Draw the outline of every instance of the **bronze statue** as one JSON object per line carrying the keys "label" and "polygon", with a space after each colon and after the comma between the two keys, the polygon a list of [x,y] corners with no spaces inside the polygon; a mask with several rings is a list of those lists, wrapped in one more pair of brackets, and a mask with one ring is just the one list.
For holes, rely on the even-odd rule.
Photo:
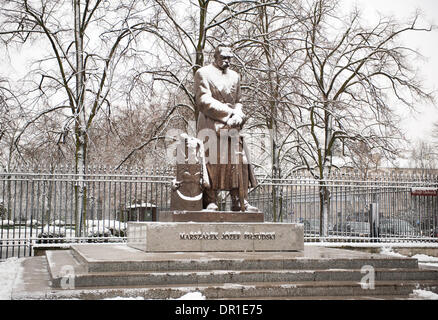
{"label": "bronze statue", "polygon": [[[259,212],[259,210],[248,203],[248,188],[258,185],[248,160],[249,156],[244,140],[240,132],[247,118],[242,109],[240,85],[240,75],[229,68],[231,59],[233,55],[231,47],[227,45],[219,45],[215,50],[213,63],[199,69],[195,75],[195,94],[196,102],[199,113],[197,128],[199,140],[204,136],[209,136],[209,140],[213,138],[211,134],[203,134],[203,131],[214,132],[214,143],[208,141],[209,148],[205,149],[206,164],[210,182],[209,188],[204,188],[203,195],[203,208],[209,210],[218,210],[217,201],[217,195],[220,190],[230,191],[232,203],[232,211]],[[207,145],[207,141],[203,139],[205,147]],[[217,146],[215,150],[210,146]]]}

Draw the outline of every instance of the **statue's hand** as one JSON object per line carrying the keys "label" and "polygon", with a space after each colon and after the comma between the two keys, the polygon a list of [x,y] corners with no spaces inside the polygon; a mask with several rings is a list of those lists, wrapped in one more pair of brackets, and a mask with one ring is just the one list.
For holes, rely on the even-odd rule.
{"label": "statue's hand", "polygon": [[234,113],[235,116],[239,116],[242,120],[242,122],[246,120],[246,115],[240,110],[235,110]]}
{"label": "statue's hand", "polygon": [[237,128],[241,127],[243,123],[243,119],[240,115],[236,114],[232,114],[234,115],[227,121],[227,125],[231,128]]}

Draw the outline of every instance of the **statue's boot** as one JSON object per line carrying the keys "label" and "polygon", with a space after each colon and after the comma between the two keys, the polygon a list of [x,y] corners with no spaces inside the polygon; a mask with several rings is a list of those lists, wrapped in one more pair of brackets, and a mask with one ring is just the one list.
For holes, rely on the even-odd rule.
{"label": "statue's boot", "polygon": [[[232,190],[231,193],[232,206],[231,209],[233,211],[241,211],[240,200],[239,201],[238,190],[236,195],[236,191]],[[258,213],[259,211],[257,207],[250,205],[248,201],[245,198],[244,202],[245,210],[244,209],[245,212],[254,213]]]}
{"label": "statue's boot", "polygon": [[233,198],[232,196],[232,203],[231,210],[234,211],[241,211],[240,207],[240,203],[238,198],[234,199]]}
{"label": "statue's boot", "polygon": [[245,208],[245,212],[256,213],[260,212],[258,208],[249,204],[249,203],[246,199],[244,202]]}
{"label": "statue's boot", "polygon": [[218,211],[217,200],[217,191],[215,190],[209,189],[205,189],[203,193],[203,205],[205,209],[205,210],[212,211]]}
{"label": "statue's boot", "polygon": [[218,211],[218,205],[217,207],[216,203],[210,203],[205,210],[210,211]]}

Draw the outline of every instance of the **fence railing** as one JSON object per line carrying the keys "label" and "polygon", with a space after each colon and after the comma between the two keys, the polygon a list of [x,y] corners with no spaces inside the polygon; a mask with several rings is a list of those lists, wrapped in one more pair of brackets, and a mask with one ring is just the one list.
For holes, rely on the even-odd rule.
{"label": "fence railing", "polygon": [[[69,169],[41,170],[9,172],[0,172],[0,260],[12,256],[32,256],[34,247],[41,244],[57,244],[64,243],[126,241],[126,222],[134,220],[156,220],[161,211],[170,209],[170,184],[175,175],[173,169],[133,169],[113,170],[91,167],[81,175],[71,173]],[[304,223],[305,241],[408,241],[437,242],[438,212],[438,181],[436,176],[384,175],[370,176],[366,178],[356,175],[338,175],[322,180],[316,180],[306,174],[279,179],[258,175],[259,186],[250,192],[249,202],[264,212],[265,221]],[[230,209],[230,200],[226,193],[221,193],[220,202],[221,209]],[[377,210],[377,216],[370,220],[370,208],[372,204]],[[83,202],[83,214],[78,215],[78,200]],[[78,186],[84,187],[82,197],[78,197]]]}

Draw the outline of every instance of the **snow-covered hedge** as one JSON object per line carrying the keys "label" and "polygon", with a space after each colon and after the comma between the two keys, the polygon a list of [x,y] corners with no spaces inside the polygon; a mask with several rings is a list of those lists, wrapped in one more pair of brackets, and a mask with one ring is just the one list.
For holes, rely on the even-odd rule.
{"label": "snow-covered hedge", "polygon": [[33,220],[33,219],[31,220],[27,220],[26,222],[26,226],[30,227],[33,226],[40,226],[41,224],[41,222],[37,220]]}
{"label": "snow-covered hedge", "polygon": [[96,227],[99,228],[103,227],[106,229],[108,229],[113,236],[125,236],[127,227],[126,223],[121,222],[116,220],[112,220],[107,219],[103,220],[87,220],[87,224],[88,228]]}
{"label": "snow-covered hedge", "polygon": [[89,227],[87,230],[87,236],[90,237],[109,237],[112,235],[110,230],[106,228],[103,226],[96,227],[92,226],[94,227]]}
{"label": "snow-covered hedge", "polygon": [[51,223],[52,225],[57,226],[65,226],[66,223],[62,220],[56,220],[52,223]]}
{"label": "snow-covered hedge", "polygon": [[[65,238],[66,234],[66,232],[65,228],[58,226],[49,225],[45,225],[42,230],[38,233],[38,238],[44,239],[61,238]],[[62,242],[65,240],[61,239],[56,239],[54,240],[39,240],[38,243],[55,243]]]}
{"label": "snow-covered hedge", "polygon": [[14,221],[10,220],[0,220],[0,228],[13,228],[15,224]]}
{"label": "snow-covered hedge", "polygon": [[[107,238],[112,236],[111,231],[103,226],[96,227],[94,226],[92,227],[88,227],[87,230],[87,234],[86,232],[87,237],[92,238]],[[106,242],[109,240],[101,239],[88,239],[88,242]]]}

